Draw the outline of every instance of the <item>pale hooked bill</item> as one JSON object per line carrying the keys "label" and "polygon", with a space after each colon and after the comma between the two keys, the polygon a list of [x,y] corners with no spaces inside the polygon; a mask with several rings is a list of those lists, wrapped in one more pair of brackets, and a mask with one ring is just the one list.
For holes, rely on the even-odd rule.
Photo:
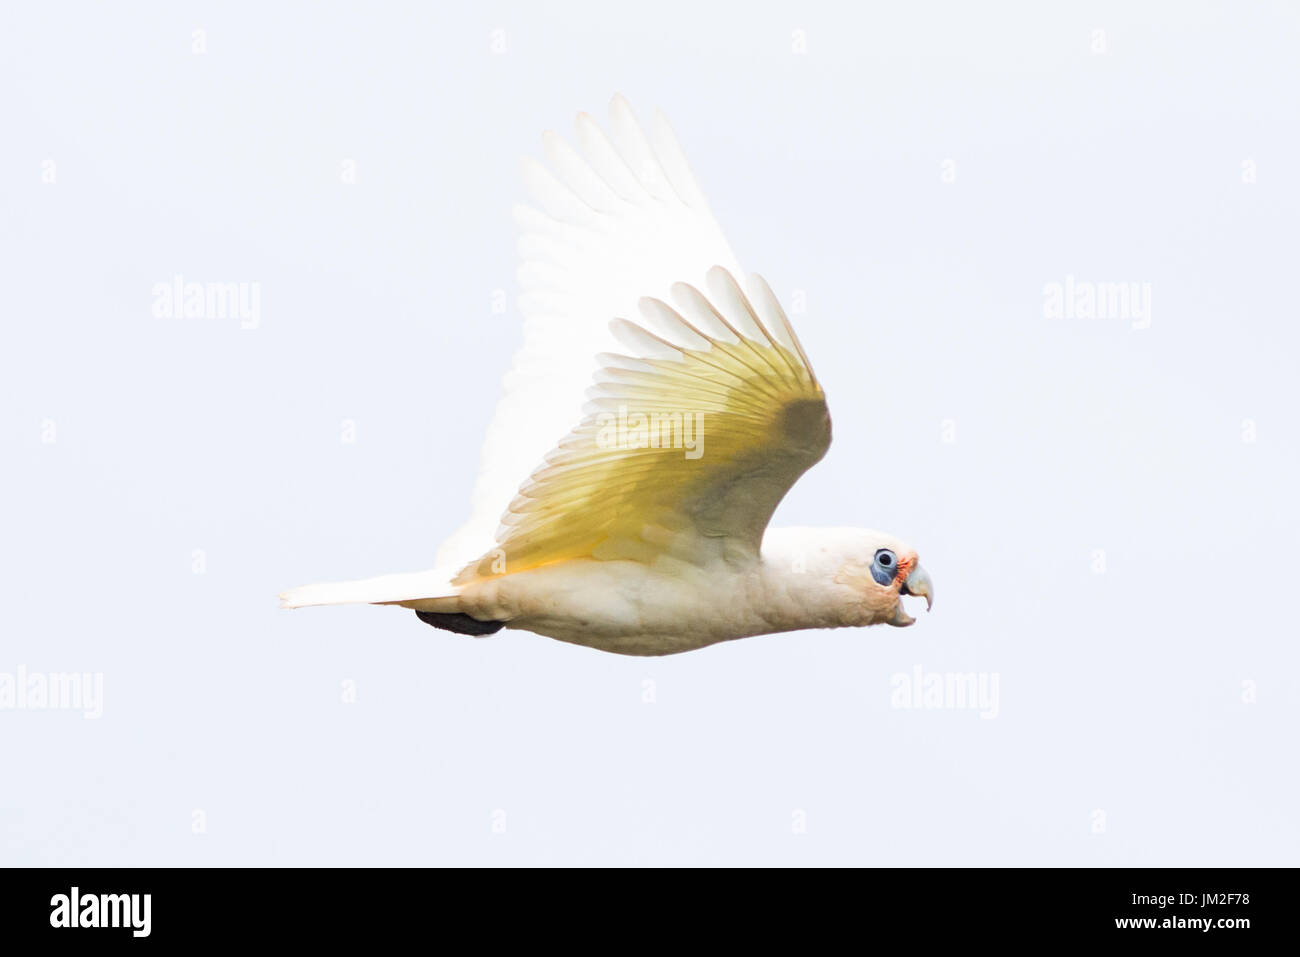
{"label": "pale hooked bill", "polygon": [[281,595],[283,607],[353,603],[398,605],[447,632],[483,636],[507,626],[619,654],[663,655],[757,634],[874,624],[911,625],[901,597],[915,594],[931,605],[934,589],[913,548],[885,533],[855,528],[767,528],[774,510],[794,482],[826,453],[832,430],[823,390],[781,305],[763,278],[742,272],[662,112],[644,130],[621,95],[610,103],[608,133],[585,112],[577,117],[574,148],[553,132],[542,135],[547,165],[525,158],[522,172],[535,205],[516,208],[524,334],[486,436],[468,521],[440,546],[434,570],[294,588]]}

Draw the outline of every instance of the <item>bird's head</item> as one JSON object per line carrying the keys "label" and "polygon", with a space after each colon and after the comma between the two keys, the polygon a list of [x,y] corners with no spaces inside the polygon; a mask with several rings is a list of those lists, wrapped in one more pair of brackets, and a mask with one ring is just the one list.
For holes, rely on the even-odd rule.
{"label": "bird's head", "polygon": [[869,619],[862,624],[885,623],[900,627],[910,626],[916,620],[904,609],[903,596],[914,596],[925,599],[927,612],[933,604],[934,587],[928,574],[920,564],[916,550],[886,534],[872,531],[864,531],[854,547],[852,556],[841,567],[835,581],[851,586],[856,593],[861,609]]}

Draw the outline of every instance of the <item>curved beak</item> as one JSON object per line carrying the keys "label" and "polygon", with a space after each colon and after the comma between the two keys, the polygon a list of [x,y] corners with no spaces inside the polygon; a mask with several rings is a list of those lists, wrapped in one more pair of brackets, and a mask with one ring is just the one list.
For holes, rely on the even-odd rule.
{"label": "curved beak", "polygon": [[900,595],[912,595],[926,598],[927,612],[931,609],[933,602],[933,585],[928,574],[918,563],[911,571],[900,589]]}

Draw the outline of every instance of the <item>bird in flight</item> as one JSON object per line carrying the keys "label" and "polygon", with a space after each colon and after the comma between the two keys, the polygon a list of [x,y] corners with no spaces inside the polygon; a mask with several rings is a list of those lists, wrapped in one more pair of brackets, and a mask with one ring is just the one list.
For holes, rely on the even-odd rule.
{"label": "bird in flight", "polygon": [[294,588],[281,595],[282,607],[355,603],[399,605],[434,627],[465,635],[486,635],[507,627],[624,655],[667,655],[749,636],[818,628],[913,624],[902,596],[921,596],[929,609],[935,590],[914,549],[888,534],[859,528],[767,528],[787,490],[829,449],[831,425],[824,393],[786,315],[764,279],[742,272],[662,112],[644,130],[621,95],[609,104],[609,135],[585,112],[576,119],[577,150],[552,131],[542,136],[548,166],[525,157],[522,175],[536,205],[517,207],[524,334],[485,440],[469,520],[438,549],[434,570]]}

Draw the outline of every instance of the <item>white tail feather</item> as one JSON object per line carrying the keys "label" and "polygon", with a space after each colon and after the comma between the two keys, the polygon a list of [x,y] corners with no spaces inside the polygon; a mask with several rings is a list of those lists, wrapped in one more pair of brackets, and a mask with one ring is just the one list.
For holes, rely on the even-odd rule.
{"label": "white tail feather", "polygon": [[396,574],[354,581],[312,584],[287,590],[279,595],[282,608],[297,608],[307,606],[364,603],[375,604],[394,603],[455,596],[459,590],[449,582],[452,575],[439,569],[423,572]]}

